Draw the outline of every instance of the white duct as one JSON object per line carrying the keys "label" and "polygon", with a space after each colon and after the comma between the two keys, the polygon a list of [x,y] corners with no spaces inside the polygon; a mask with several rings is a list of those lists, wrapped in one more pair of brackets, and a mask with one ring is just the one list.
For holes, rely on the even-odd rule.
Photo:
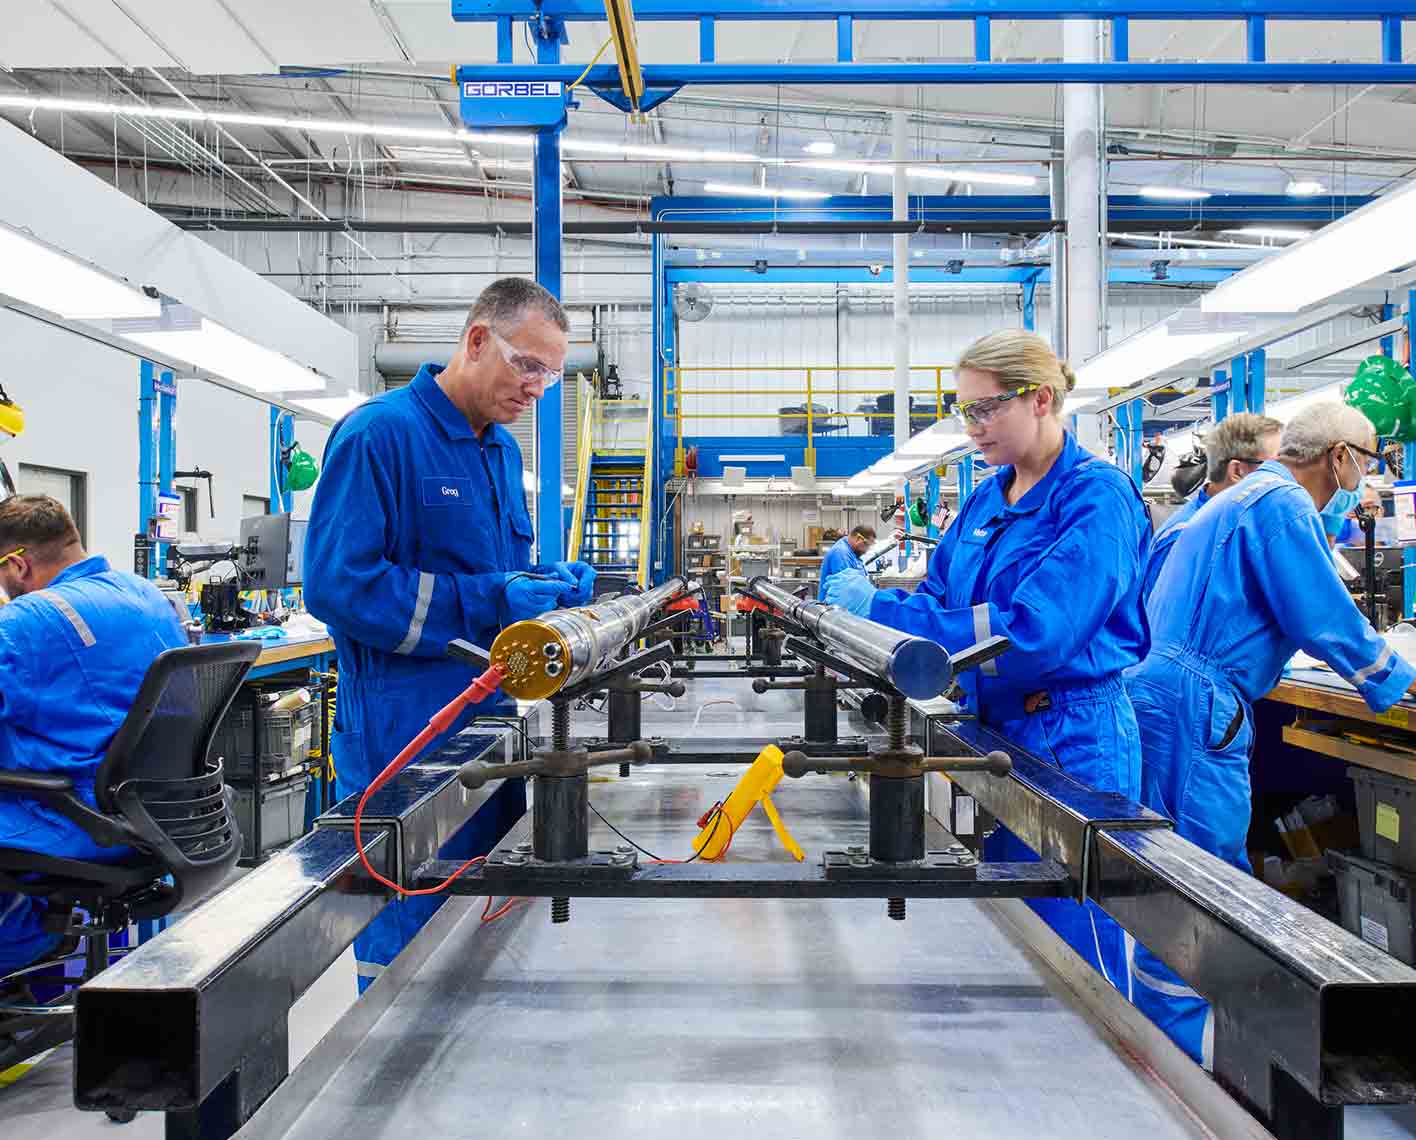
{"label": "white duct", "polygon": [[[1074,368],[1102,350],[1102,295],[1104,276],[1101,207],[1101,161],[1102,133],[1100,88],[1093,84],[1066,84],[1063,89],[1064,162],[1065,200],[1068,225],[1066,239],[1066,354]],[[1090,20],[1063,20],[1064,60],[1069,63],[1095,63],[1100,59],[1100,23]],[[1083,416],[1076,422],[1079,441],[1091,451],[1106,454],[1098,416]]]}
{"label": "white duct", "polygon": [[[894,443],[898,450],[910,437],[909,395],[910,379],[909,238],[907,234],[896,234],[893,238],[894,410]],[[908,159],[908,116],[904,110],[894,110],[892,114],[892,148],[895,167],[892,196],[892,218],[897,221],[908,220],[908,177],[905,170]]]}

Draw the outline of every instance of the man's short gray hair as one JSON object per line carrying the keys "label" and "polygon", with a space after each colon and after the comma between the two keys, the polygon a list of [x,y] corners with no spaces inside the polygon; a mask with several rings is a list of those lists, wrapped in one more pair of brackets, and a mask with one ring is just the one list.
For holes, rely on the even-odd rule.
{"label": "man's short gray hair", "polygon": [[1301,464],[1311,463],[1320,459],[1329,448],[1338,443],[1347,443],[1367,447],[1375,436],[1374,426],[1361,411],[1344,403],[1332,401],[1313,405],[1296,414],[1286,425],[1281,438],[1279,454],[1281,458]]}
{"label": "man's short gray hair", "polygon": [[1210,483],[1221,483],[1226,479],[1228,466],[1232,460],[1246,460],[1255,461],[1266,458],[1264,444],[1266,438],[1280,433],[1283,427],[1282,423],[1270,417],[1252,413],[1237,413],[1226,417],[1204,437],[1204,446],[1207,462],[1207,478]]}
{"label": "man's short gray hair", "polygon": [[536,312],[555,325],[563,332],[569,332],[570,326],[569,318],[559,301],[543,287],[535,282],[524,278],[508,277],[497,280],[483,290],[474,304],[465,323],[463,333],[475,324],[482,324],[496,329],[504,334],[515,327],[531,312]]}

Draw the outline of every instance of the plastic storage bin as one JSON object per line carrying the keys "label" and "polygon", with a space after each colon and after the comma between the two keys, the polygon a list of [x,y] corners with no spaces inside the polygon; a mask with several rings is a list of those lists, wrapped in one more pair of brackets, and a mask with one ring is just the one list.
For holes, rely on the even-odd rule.
{"label": "plastic storage bin", "polygon": [[[256,861],[258,857],[297,838],[304,833],[305,805],[308,776],[303,772],[283,780],[247,785],[232,785],[235,813],[243,838],[242,862]],[[254,812],[257,801],[260,809],[259,836]],[[259,851],[255,847],[259,838]]]}
{"label": "plastic storage bin", "polygon": [[1364,858],[1409,871],[1416,871],[1416,782],[1371,769],[1352,767],[1347,772],[1355,787],[1358,810],[1361,852]]}
{"label": "plastic storage bin", "polygon": [[[262,710],[263,729],[262,754],[258,779],[281,774],[306,762],[314,737],[315,718],[319,707],[318,700],[294,711],[273,711],[267,707]],[[254,777],[252,709],[247,705],[231,710],[223,721],[213,741],[212,756],[222,757],[227,779],[249,779]]]}
{"label": "plastic storage bin", "polygon": [[1342,926],[1405,964],[1413,964],[1413,902],[1416,898],[1416,875],[1372,861],[1330,850],[1326,860],[1336,876]]}

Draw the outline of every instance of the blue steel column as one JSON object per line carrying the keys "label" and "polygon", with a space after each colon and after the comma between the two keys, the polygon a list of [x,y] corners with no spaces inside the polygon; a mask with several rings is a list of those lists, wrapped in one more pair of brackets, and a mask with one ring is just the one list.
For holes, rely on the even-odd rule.
{"label": "blue steel column", "polygon": [[[1409,618],[1416,614],[1416,546],[1405,546],[1403,554],[1403,617]],[[1406,319],[1406,332],[1408,355],[1416,359],[1416,323],[1416,290],[1408,291]],[[1407,443],[1403,448],[1403,475],[1405,480],[1416,480],[1416,444]]]}
{"label": "blue steel column", "polygon": [[929,537],[937,538],[940,532],[932,520],[941,498],[942,482],[939,475],[939,468],[930,468],[926,478],[926,496],[927,523],[926,532]]}
{"label": "blue steel column", "polygon": [[1248,373],[1247,362],[1244,357],[1236,357],[1231,362],[1230,406],[1231,412],[1236,413],[1249,411],[1248,400]]}
{"label": "blue steel column", "polygon": [[974,455],[970,454],[963,457],[958,466],[959,502],[961,511],[964,503],[971,494],[974,488]]}
{"label": "blue steel column", "polygon": [[[176,438],[175,418],[176,396],[175,378],[171,371],[163,371],[157,378],[156,388],[158,407],[158,493],[172,494],[174,489],[173,478],[176,462],[175,458]],[[154,549],[153,563],[157,575],[165,577],[167,568],[167,544],[158,544]]]}
{"label": "blue steel column", "polygon": [[[156,368],[152,361],[140,360],[140,391],[138,425],[139,447],[139,513],[138,534],[146,534],[156,511],[158,443]],[[149,578],[156,576],[156,550],[150,552],[147,574]]]}
{"label": "blue steel column", "polygon": [[1143,485],[1143,431],[1144,399],[1135,399],[1116,408],[1117,427],[1116,432],[1117,451],[1130,459],[1128,473],[1139,488]]}
{"label": "blue steel column", "polygon": [[1023,283],[1022,300],[1022,314],[1023,328],[1027,331],[1032,332],[1036,330],[1036,305],[1035,301],[1036,287],[1036,277]]}
{"label": "blue steel column", "polygon": [[293,493],[284,487],[282,477],[283,473],[280,461],[282,455],[294,442],[294,418],[273,405],[270,409],[270,420],[268,458],[269,474],[268,510],[273,514],[288,513],[293,509]]}
{"label": "blue steel column", "polygon": [[[560,131],[556,130],[537,131],[533,157],[533,252],[536,281],[558,298],[562,295],[562,208]],[[537,502],[538,562],[545,563],[560,561],[564,556],[564,529],[562,515],[562,394],[558,386],[537,402]],[[544,65],[560,63],[560,47],[556,25],[544,22],[536,31],[537,60]]]}
{"label": "blue steel column", "polygon": [[1218,423],[1225,419],[1229,413],[1229,398],[1228,375],[1223,369],[1216,369],[1213,374],[1212,387],[1215,391],[1211,397],[1211,404],[1214,421]]}
{"label": "blue steel column", "polygon": [[1247,358],[1248,381],[1247,386],[1247,405],[1249,411],[1263,415],[1266,399],[1266,351],[1261,348],[1250,352]]}
{"label": "blue steel column", "polygon": [[[1394,358],[1395,352],[1395,345],[1394,336],[1389,334],[1380,340],[1380,350],[1383,355],[1389,358]],[[1391,320],[1395,314],[1392,304],[1384,304],[1381,308],[1381,320],[1385,322]]]}

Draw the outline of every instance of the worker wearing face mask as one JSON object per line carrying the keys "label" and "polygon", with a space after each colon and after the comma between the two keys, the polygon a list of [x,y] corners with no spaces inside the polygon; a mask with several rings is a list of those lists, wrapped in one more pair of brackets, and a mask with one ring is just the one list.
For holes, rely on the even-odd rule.
{"label": "worker wearing face mask", "polygon": [[[1365,473],[1376,465],[1374,427],[1357,409],[1334,402],[1316,405],[1296,415],[1283,430],[1278,455],[1199,512],[1179,536],[1147,606],[1153,644],[1144,661],[1126,676],[1142,734],[1142,802],[1175,821],[1177,833],[1239,868],[1249,869],[1245,843],[1250,823],[1249,755],[1253,737],[1251,704],[1276,685],[1285,664],[1299,648],[1323,660],[1358,690],[1371,708],[1381,712],[1413,690],[1416,668],[1396,654],[1369,624],[1339,580],[1331,561],[1323,525],[1342,518],[1359,502]],[[1195,1059],[1210,1065],[1213,1034],[1208,1003],[1143,947],[1137,945],[1133,968],[1134,1002]]]}
{"label": "worker wearing face mask", "polygon": [[[912,595],[899,590],[875,590],[861,571],[845,571],[826,582],[826,601],[888,626],[932,639],[954,652],[996,634],[1010,639],[1010,651],[959,678],[969,711],[1013,742],[1093,788],[1139,797],[1138,730],[1120,674],[1141,659],[1147,643],[1139,596],[1143,563],[1152,530],[1137,487],[1114,464],[1088,454],[1062,424],[1063,401],[1076,379],[1040,336],[1017,330],[987,336],[970,347],[954,366],[959,396],[955,411],[983,458],[998,469],[967,498],[931,558],[926,579]],[[1092,904],[1047,899],[1031,904],[1073,948],[1119,986],[1126,980],[1122,930]],[[989,858],[1036,859],[1014,836],[990,839]]]}
{"label": "worker wearing face mask", "polygon": [[1204,439],[1204,449],[1207,480],[1197,493],[1170,516],[1155,534],[1147,561],[1142,597],[1143,602],[1149,598],[1159,574],[1184,527],[1207,502],[1254,471],[1264,462],[1276,456],[1282,425],[1278,420],[1252,413],[1237,413],[1224,418]]}

